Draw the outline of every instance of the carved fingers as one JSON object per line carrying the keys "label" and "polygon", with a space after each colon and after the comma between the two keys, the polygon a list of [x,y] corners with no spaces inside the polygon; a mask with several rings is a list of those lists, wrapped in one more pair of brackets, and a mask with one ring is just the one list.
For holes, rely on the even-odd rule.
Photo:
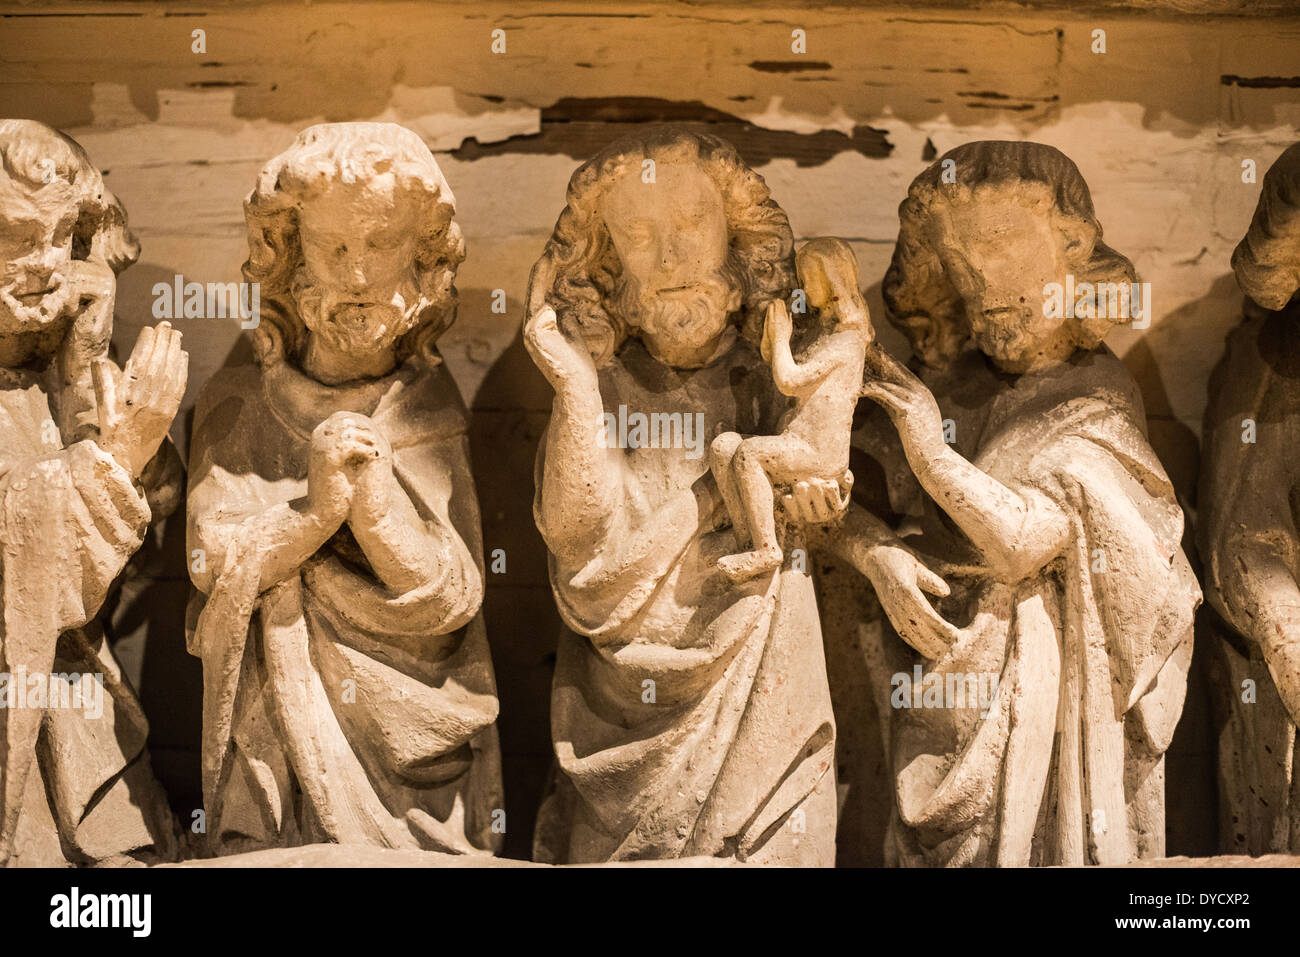
{"label": "carved fingers", "polygon": [[868,351],[867,378],[862,387],[861,396],[877,402],[885,409],[898,430],[900,438],[909,453],[928,448],[936,441],[942,444],[943,422],[938,404],[930,390],[912,373],[881,350],[872,347]]}
{"label": "carved fingers", "polygon": [[815,478],[795,482],[790,491],[782,500],[788,514],[796,521],[804,524],[819,525],[840,519],[848,507],[853,480],[852,471],[846,470],[840,481]]}
{"label": "carved fingers", "polygon": [[527,321],[524,331],[524,343],[531,356],[552,385],[557,391],[567,387],[576,380],[592,383],[596,382],[596,370],[590,352],[582,342],[575,343],[560,328],[557,315],[550,306],[545,306]]}
{"label": "carved fingers", "polygon": [[323,519],[340,525],[352,507],[356,486],[364,471],[371,466],[379,467],[381,475],[391,474],[392,450],[387,440],[369,417],[358,413],[337,412],[320,423],[312,433],[308,469],[308,497],[311,508]]}
{"label": "carved fingers", "polygon": [[135,476],[139,475],[162,443],[179,408],[187,383],[188,357],[181,346],[182,334],[165,322],[143,329],[124,370],[119,374],[111,362],[101,359],[93,363],[91,369],[99,407],[101,446]]}
{"label": "carved fingers", "polygon": [[71,260],[59,268],[64,280],[69,283],[73,293],[77,299],[103,300],[113,300],[116,288],[116,275],[108,265],[100,262],[88,260]]}
{"label": "carved fingers", "polygon": [[883,545],[872,549],[870,561],[870,576],[881,604],[900,637],[929,660],[938,660],[960,636],[959,630],[936,612],[926,595],[947,596],[950,591],[949,586],[907,549],[896,545]]}

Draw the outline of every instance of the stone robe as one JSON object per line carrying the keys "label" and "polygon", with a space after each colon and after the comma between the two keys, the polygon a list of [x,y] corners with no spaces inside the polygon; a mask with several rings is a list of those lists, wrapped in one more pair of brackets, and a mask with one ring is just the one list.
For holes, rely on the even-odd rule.
{"label": "stone robe", "polygon": [[997,675],[996,693],[987,711],[969,698],[944,698],[940,706],[905,695],[911,707],[880,701],[881,713],[889,716],[896,806],[885,858],[903,865],[1115,864],[1164,854],[1164,756],[1182,708],[1192,647],[1192,619],[1201,594],[1180,545],[1184,519],[1170,483],[1147,439],[1140,391],[1120,362],[1105,348],[1045,371],[1017,376],[1000,375],[979,352],[967,352],[946,371],[925,376],[945,418],[954,420],[957,452],[1035,506],[1048,501],[1067,516],[1069,532],[1062,553],[1017,581],[1001,581],[946,515],[916,488],[922,532],[916,546],[953,590],[947,599],[934,599],[936,610],[964,633],[938,661],[925,660],[900,641],[890,641],[882,660],[889,673],[913,676],[919,663],[925,681],[971,689],[968,676]]}
{"label": "stone robe", "polygon": [[[203,570],[191,570],[196,587],[189,649],[204,661],[204,785],[209,834],[226,851],[322,842],[490,854],[501,842],[492,813],[502,808],[495,682],[480,609],[483,579],[479,512],[469,464],[464,405],[446,369],[412,358],[387,377],[336,386],[322,385],[273,355],[264,362],[221,371],[205,388],[196,409],[189,502],[189,549],[203,553]],[[338,410],[367,414],[392,444],[396,479],[449,556],[437,581],[401,594],[377,578],[346,525],[287,579],[258,592],[265,554],[261,513],[305,496],[311,432]]]}
{"label": "stone robe", "polygon": [[[685,448],[638,448],[616,453],[622,491],[601,537],[549,562],[553,591],[567,629],[560,637],[550,717],[557,762],[535,834],[535,859],[556,863],[714,856],[762,862],[831,866],[835,858],[834,732],[815,596],[799,538],[787,538],[782,568],[736,586],[713,563],[740,548],[708,466],[708,442],[721,431],[769,435],[786,406],[756,348],[739,338],[703,369],[681,373],[655,362],[634,338],[599,373],[606,412],[703,414],[702,455]],[[547,453],[545,439],[539,452],[537,517],[544,536],[541,467]]]}
{"label": "stone robe", "polygon": [[[140,704],[113,655],[97,617],[117,577],[143,541],[152,513],[143,488],[90,438],[66,443],[55,423],[50,396],[56,395],[58,373],[53,364],[47,373],[0,369],[0,557],[3,618],[0,634],[0,669],[6,677],[0,708],[0,862],[46,866],[96,863],[127,858],[168,859],[176,854],[176,840],[165,798],[152,775],[145,746],[149,728]],[[168,442],[159,457],[176,457]],[[101,693],[102,707],[92,702]],[[102,682],[102,693],[90,686]]]}
{"label": "stone robe", "polygon": [[1251,304],[1253,315],[1230,334],[1224,358],[1212,377],[1206,414],[1198,515],[1198,543],[1203,561],[1207,598],[1228,624],[1215,648],[1215,686],[1224,728],[1220,738],[1220,837],[1223,852],[1255,855],[1300,851],[1300,777],[1294,773],[1300,754],[1296,723],[1300,716],[1285,707],[1260,648],[1250,636],[1258,625],[1251,620],[1255,592],[1268,587],[1253,566],[1261,549],[1294,576],[1300,576],[1300,539],[1296,510],[1300,470],[1294,435],[1300,422],[1300,339],[1294,334],[1300,306],[1294,302],[1283,311],[1266,313]]}

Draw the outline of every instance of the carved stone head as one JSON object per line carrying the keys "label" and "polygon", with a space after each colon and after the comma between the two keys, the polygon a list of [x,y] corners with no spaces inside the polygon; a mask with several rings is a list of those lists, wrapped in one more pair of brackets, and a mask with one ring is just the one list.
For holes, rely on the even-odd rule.
{"label": "carved stone head", "polygon": [[33,353],[49,356],[61,340],[78,306],[78,289],[72,275],[75,261],[92,261],[120,272],[137,259],[140,247],[126,226],[126,214],[78,143],[44,124],[28,120],[0,120],[0,340],[30,339]]}
{"label": "carved stone head", "polygon": [[1233,252],[1232,265],[1239,284],[1243,291],[1261,306],[1273,310],[1282,310],[1300,288],[1300,142],[1286,149],[1265,174],[1258,203],[1248,231]]}
{"label": "carved stone head", "polygon": [[455,219],[454,197],[429,149],[415,133],[392,123],[343,123],[315,125],[302,132],[288,150],[268,163],[245,203],[250,258],[244,265],[245,281],[260,283],[260,297],[269,327],[262,342],[263,354],[286,354],[301,361],[311,351],[350,359],[346,364],[365,374],[381,373],[416,352],[435,362],[434,341],[454,320],[456,303],[455,272],[465,256],[464,241]]}
{"label": "carved stone head", "polygon": [[1053,283],[1130,283],[1137,279],[1130,261],[1104,244],[1087,185],[1072,160],[1053,147],[1027,142],[988,141],[965,144],[947,153],[914,180],[900,208],[900,234],[882,289],[888,318],[908,335],[916,352],[927,365],[942,367],[971,342],[1004,370],[1018,372],[1067,357],[1077,348],[1095,349],[1118,318],[1053,315],[1045,306],[1046,287]]}
{"label": "carved stone head", "polygon": [[783,296],[794,284],[792,235],[786,215],[771,198],[763,179],[744,163],[731,145],[713,136],[664,125],[620,139],[577,170],[570,181],[567,204],[529,285],[530,315],[549,302],[563,322],[579,329],[598,364],[606,363],[629,334],[638,336],[651,354],[669,366],[692,369],[709,360],[730,325],[739,324],[756,342],[761,331],[761,310],[768,300]]}

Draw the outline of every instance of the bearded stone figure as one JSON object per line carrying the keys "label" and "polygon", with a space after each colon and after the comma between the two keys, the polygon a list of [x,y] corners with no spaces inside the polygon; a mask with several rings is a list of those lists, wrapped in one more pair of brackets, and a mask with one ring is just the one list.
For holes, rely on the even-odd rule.
{"label": "bearded stone figure", "polygon": [[468,456],[466,408],[434,345],[456,315],[455,273],[465,254],[452,194],[428,148],[413,132],[392,124],[346,123],[313,126],[265,167],[245,204],[249,250],[243,278],[261,286],[255,363],[224,370],[207,383],[197,405],[191,458],[188,527],[195,595],[190,646],[204,668],[203,783],[210,849],[217,853],[322,842],[488,855],[499,847],[502,808],[495,683],[480,608],[484,588],[480,520]]}
{"label": "bearded stone figure", "polygon": [[1164,854],[1164,757],[1183,704],[1199,590],[1180,545],[1184,520],[1170,483],[1148,441],[1141,398],[1133,378],[1101,341],[1110,326],[1125,319],[1103,302],[1080,302],[1072,317],[1044,302],[1054,285],[1128,284],[1136,278],[1130,262],[1104,244],[1086,184],[1073,162],[1053,147],[1021,142],[975,142],[950,151],[917,177],[900,207],[901,231],[883,287],[887,318],[908,335],[917,357],[917,375],[876,349],[869,353],[863,393],[883,407],[892,421],[905,463],[893,470],[894,509],[911,518],[915,533],[901,540],[852,509],[835,546],[867,573],[893,626],[874,653],[878,712],[885,726],[895,794],[885,858],[901,865],[1117,864]]}
{"label": "bearded stone figure", "polygon": [[[780,564],[732,580],[717,562],[745,549],[710,470],[709,443],[720,434],[773,435],[788,404],[758,348],[768,303],[787,297],[795,283],[793,239],[785,214],[729,143],[672,126],[653,127],[614,143],[575,172],[553,235],[530,280],[524,343],[555,390],[552,416],[538,456],[535,518],[550,551],[551,585],[567,630],[560,637],[551,706],[556,765],[535,829],[535,859],[556,863],[711,856],[763,863],[832,865],[836,817],[833,759],[834,733],[817,610],[802,544],[802,524],[827,519],[841,492],[836,481],[795,481],[787,507]],[[658,421],[661,431],[637,434],[636,422]]]}
{"label": "bearded stone figure", "polygon": [[181,482],[180,460],[166,436],[184,392],[188,362],[177,333],[165,323],[143,330],[123,373],[109,358],[117,274],[136,261],[140,248],[128,229],[125,212],[79,145],[52,128],[27,120],[0,120],[0,413],[4,423],[0,470],[0,558],[3,617],[0,623],[0,864],[53,866],[165,861],[178,852],[173,820],[144,750],[149,726],[106,638],[100,611],[152,523],[176,508]]}
{"label": "bearded stone figure", "polygon": [[1243,323],[1229,335],[1226,354],[1212,377],[1205,420],[1198,530],[1208,600],[1228,624],[1226,638],[1216,649],[1217,686],[1226,723],[1220,738],[1220,838],[1224,852],[1257,854],[1300,851],[1300,778],[1295,774],[1300,747],[1295,730],[1300,717],[1300,551],[1296,506],[1299,471],[1294,440],[1300,421],[1300,300],[1294,296],[1300,288],[1300,143],[1285,150],[1265,176],[1252,223],[1232,256],[1233,271],[1246,297]]}

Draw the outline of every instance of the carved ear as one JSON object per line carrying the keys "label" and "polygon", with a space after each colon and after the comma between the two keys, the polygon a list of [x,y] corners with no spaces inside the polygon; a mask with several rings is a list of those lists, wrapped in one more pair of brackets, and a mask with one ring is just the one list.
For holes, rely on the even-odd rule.
{"label": "carved ear", "polygon": [[1096,228],[1084,220],[1073,217],[1061,217],[1058,221],[1058,227],[1061,231],[1066,257],[1070,263],[1085,263],[1091,259],[1098,235]]}
{"label": "carved ear", "polygon": [[107,187],[103,187],[98,202],[89,209],[84,210],[77,226],[80,246],[87,259],[104,263],[116,273],[120,273],[138,260],[140,253],[140,244],[127,225],[126,211],[118,199]]}

